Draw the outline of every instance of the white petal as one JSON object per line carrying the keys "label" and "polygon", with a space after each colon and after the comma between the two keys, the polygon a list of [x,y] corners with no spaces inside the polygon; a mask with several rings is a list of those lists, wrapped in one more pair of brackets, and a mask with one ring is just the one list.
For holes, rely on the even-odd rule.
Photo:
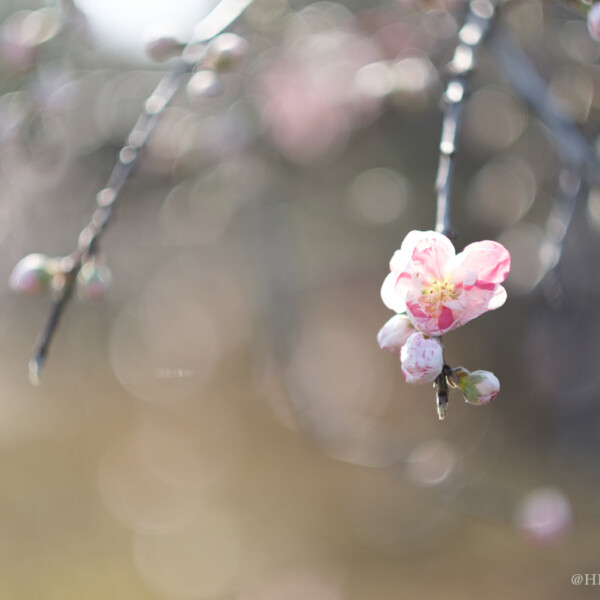
{"label": "white petal", "polygon": [[385,279],[381,289],[381,296],[385,305],[392,310],[398,313],[404,312],[406,310],[405,299],[405,293],[399,295],[396,290],[396,285],[397,275],[390,273]]}
{"label": "white petal", "polygon": [[404,314],[397,314],[387,321],[380,330],[377,336],[377,340],[380,347],[385,350],[399,356],[402,347],[415,330],[409,318]]}
{"label": "white petal", "polygon": [[498,308],[504,304],[507,298],[507,293],[504,287],[500,285],[498,285],[488,305],[488,310],[493,310]]}

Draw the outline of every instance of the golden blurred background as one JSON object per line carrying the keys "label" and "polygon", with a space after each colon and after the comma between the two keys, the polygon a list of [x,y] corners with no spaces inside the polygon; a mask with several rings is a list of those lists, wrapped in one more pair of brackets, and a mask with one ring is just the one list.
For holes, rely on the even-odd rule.
{"label": "golden blurred background", "polygon": [[[19,297],[0,285],[0,599],[229,600],[343,600],[580,598],[572,575],[600,573],[597,551],[600,531],[599,271],[600,194],[595,189],[581,194],[563,246],[549,249],[561,258],[548,296],[546,220],[552,213],[561,158],[542,125],[510,87],[485,48],[467,105],[456,176],[453,213],[459,247],[486,237],[501,240],[513,254],[506,306],[445,337],[446,359],[455,366],[495,371],[503,389],[491,406],[476,408],[451,395],[447,420],[438,422],[433,389],[403,383],[398,359],[379,350],[374,336],[390,315],[378,294],[391,256],[409,230],[434,227],[434,182],[441,120],[437,104],[461,15],[461,2],[319,3],[256,0],[239,26],[251,49],[244,66],[220,78],[218,95],[195,79],[167,110],[116,208],[116,218],[100,244],[114,281],[105,299],[95,302],[71,301],[54,341],[40,387],[28,384],[28,355],[49,311],[49,297]],[[0,95],[0,275],[6,282],[16,261],[32,251],[61,257],[72,250],[144,101],[168,66],[143,62],[138,38],[128,40],[138,51],[114,50],[78,7],[11,0],[2,4]],[[588,37],[584,21],[551,2],[518,3],[502,21],[537,64],[566,114],[592,136],[600,121],[600,47]]]}

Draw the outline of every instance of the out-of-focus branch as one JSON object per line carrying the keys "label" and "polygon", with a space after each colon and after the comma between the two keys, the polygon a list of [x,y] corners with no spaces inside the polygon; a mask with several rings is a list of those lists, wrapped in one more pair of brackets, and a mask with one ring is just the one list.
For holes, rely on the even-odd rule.
{"label": "out-of-focus branch", "polygon": [[544,237],[540,250],[540,258],[544,272],[539,282],[548,303],[555,308],[559,307],[563,301],[563,288],[556,272],[562,256],[563,243],[575,210],[581,189],[581,178],[577,171],[570,167],[564,167],[558,177],[558,190],[551,210],[546,222]]}
{"label": "out-of-focus branch", "polygon": [[118,157],[105,187],[97,194],[97,206],[88,225],[80,232],[77,248],[61,260],[61,269],[64,277],[62,286],[53,292],[53,302],[46,324],[35,345],[29,365],[29,376],[32,383],[38,384],[49,348],[63,313],[72,295],[78,274],[85,260],[96,253],[99,240],[112,218],[116,201],[139,159],[141,150],[145,147],[156,126],[161,114],[180,88],[184,77],[206,58],[206,42],[217,36],[233,24],[241,15],[252,0],[222,0],[196,27],[191,41],[184,47],[181,58],[177,59],[171,71],[166,74],[145,102],[141,113]]}
{"label": "out-of-focus branch", "polygon": [[545,296],[551,305],[558,306],[562,299],[562,289],[556,273],[562,254],[562,245],[575,210],[580,193],[582,180],[591,186],[600,185],[600,162],[592,145],[573,121],[566,116],[548,89],[547,85],[529,58],[514,42],[507,34],[497,31],[490,37],[489,46],[493,56],[504,72],[514,89],[526,102],[542,122],[546,125],[565,166],[559,174],[557,195],[546,223],[545,233],[540,252],[540,257],[545,273],[540,280]]}
{"label": "out-of-focus branch", "polygon": [[475,67],[477,54],[491,27],[496,11],[496,3],[491,0],[470,0],[465,21],[458,34],[459,41],[448,67],[451,77],[442,99],[444,112],[439,150],[439,160],[435,186],[437,197],[436,222],[436,230],[452,239],[456,235],[451,223],[451,191],[455,162],[457,141],[465,102],[467,96],[470,77]]}
{"label": "out-of-focus branch", "polygon": [[525,52],[523,52],[507,33],[496,30],[490,37],[488,46],[493,56],[514,89],[548,128],[555,141],[556,148],[561,154],[565,162],[580,171],[583,178],[591,185],[600,185],[600,162],[593,147],[580,130],[564,113],[548,89],[547,85]]}

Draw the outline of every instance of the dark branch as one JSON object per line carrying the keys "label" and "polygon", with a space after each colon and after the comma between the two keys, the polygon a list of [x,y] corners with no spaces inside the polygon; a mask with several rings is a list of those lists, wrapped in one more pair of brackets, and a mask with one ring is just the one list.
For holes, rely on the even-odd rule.
{"label": "dark branch", "polygon": [[140,152],[146,145],[155,128],[161,114],[180,88],[184,77],[205,58],[205,43],[221,33],[235,22],[252,0],[223,0],[195,28],[193,39],[184,49],[181,58],[177,59],[172,70],[165,75],[145,102],[141,114],[129,135],[126,144],[119,152],[117,161],[108,179],[106,186],[97,194],[97,207],[93,214],[89,223],[80,233],[77,248],[63,259],[64,283],[60,289],[54,292],[52,306],[46,324],[35,345],[29,365],[29,376],[32,383],[39,384],[40,374],[46,360],[49,348],[63,313],[73,293],[77,276],[84,261],[96,253],[99,240],[106,229],[113,215],[115,203],[139,159]]}
{"label": "dark branch", "polygon": [[543,123],[547,125],[554,140],[556,147],[561,154],[564,162],[579,170],[589,185],[600,185],[600,162],[593,147],[580,130],[563,112],[550,92],[547,85],[525,52],[523,52],[505,32],[495,31],[490,37],[488,45],[493,56],[514,89],[529,106]]}
{"label": "dark branch", "polygon": [[457,140],[465,102],[468,92],[468,84],[475,65],[476,56],[489,31],[496,12],[496,3],[491,0],[470,0],[464,24],[459,32],[459,42],[455,50],[453,58],[447,67],[451,76],[442,99],[444,112],[439,151],[439,162],[435,185],[437,197],[436,220],[436,230],[452,239],[456,236],[451,223],[451,192],[455,161]]}

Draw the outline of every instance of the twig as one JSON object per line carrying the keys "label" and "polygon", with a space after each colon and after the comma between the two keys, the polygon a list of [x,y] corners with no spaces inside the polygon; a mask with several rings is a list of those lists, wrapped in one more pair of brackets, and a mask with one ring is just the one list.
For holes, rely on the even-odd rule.
{"label": "twig", "polygon": [[62,260],[61,265],[64,277],[63,285],[54,292],[52,306],[46,324],[35,345],[29,365],[29,376],[32,384],[39,384],[41,371],[45,363],[49,348],[63,313],[73,293],[77,276],[85,260],[96,253],[99,240],[113,216],[115,203],[139,159],[140,152],[146,145],[157,124],[159,117],[181,86],[184,77],[205,58],[205,43],[220,34],[237,20],[252,0],[223,0],[196,26],[192,39],[183,50],[181,58],[177,59],[172,70],[165,75],[145,102],[141,114],[129,135],[125,146],[120,150],[117,161],[108,179],[107,185],[97,194],[97,206],[89,223],[80,233],[77,248]]}
{"label": "twig", "polygon": [[562,155],[564,161],[580,171],[584,179],[591,185],[600,185],[600,162],[593,147],[576,125],[565,115],[548,89],[547,85],[525,52],[518,47],[508,34],[496,30],[490,37],[488,46],[494,58],[515,90],[548,128],[555,141],[555,146]]}
{"label": "twig", "polygon": [[506,33],[495,32],[488,44],[497,64],[501,67],[515,90],[526,102],[543,123],[545,123],[564,164],[558,179],[558,191],[546,223],[545,234],[541,249],[542,265],[546,271],[540,280],[546,300],[556,308],[562,302],[562,288],[557,275],[557,270],[562,254],[562,245],[580,196],[582,178],[590,186],[600,185],[600,162],[592,145],[577,126],[564,113],[548,89],[547,85],[529,58]]}
{"label": "twig", "polygon": [[563,300],[563,289],[557,273],[562,254],[563,243],[575,210],[581,191],[581,177],[573,168],[565,167],[558,176],[558,191],[551,210],[546,222],[544,238],[540,250],[540,258],[544,272],[538,283],[542,288],[546,300],[551,307],[558,308]]}
{"label": "twig", "polygon": [[459,42],[455,50],[454,55],[448,66],[449,71],[452,75],[442,99],[444,112],[439,150],[439,161],[435,184],[437,198],[436,221],[436,230],[452,239],[456,235],[451,223],[451,189],[455,163],[457,139],[468,88],[469,80],[474,68],[477,53],[489,31],[496,12],[496,3],[491,0],[471,0],[464,23],[459,32]]}
{"label": "twig", "polygon": [[444,420],[446,416],[447,412],[448,397],[449,395],[448,383],[444,371],[435,379],[434,386],[436,390],[436,403],[439,420]]}

